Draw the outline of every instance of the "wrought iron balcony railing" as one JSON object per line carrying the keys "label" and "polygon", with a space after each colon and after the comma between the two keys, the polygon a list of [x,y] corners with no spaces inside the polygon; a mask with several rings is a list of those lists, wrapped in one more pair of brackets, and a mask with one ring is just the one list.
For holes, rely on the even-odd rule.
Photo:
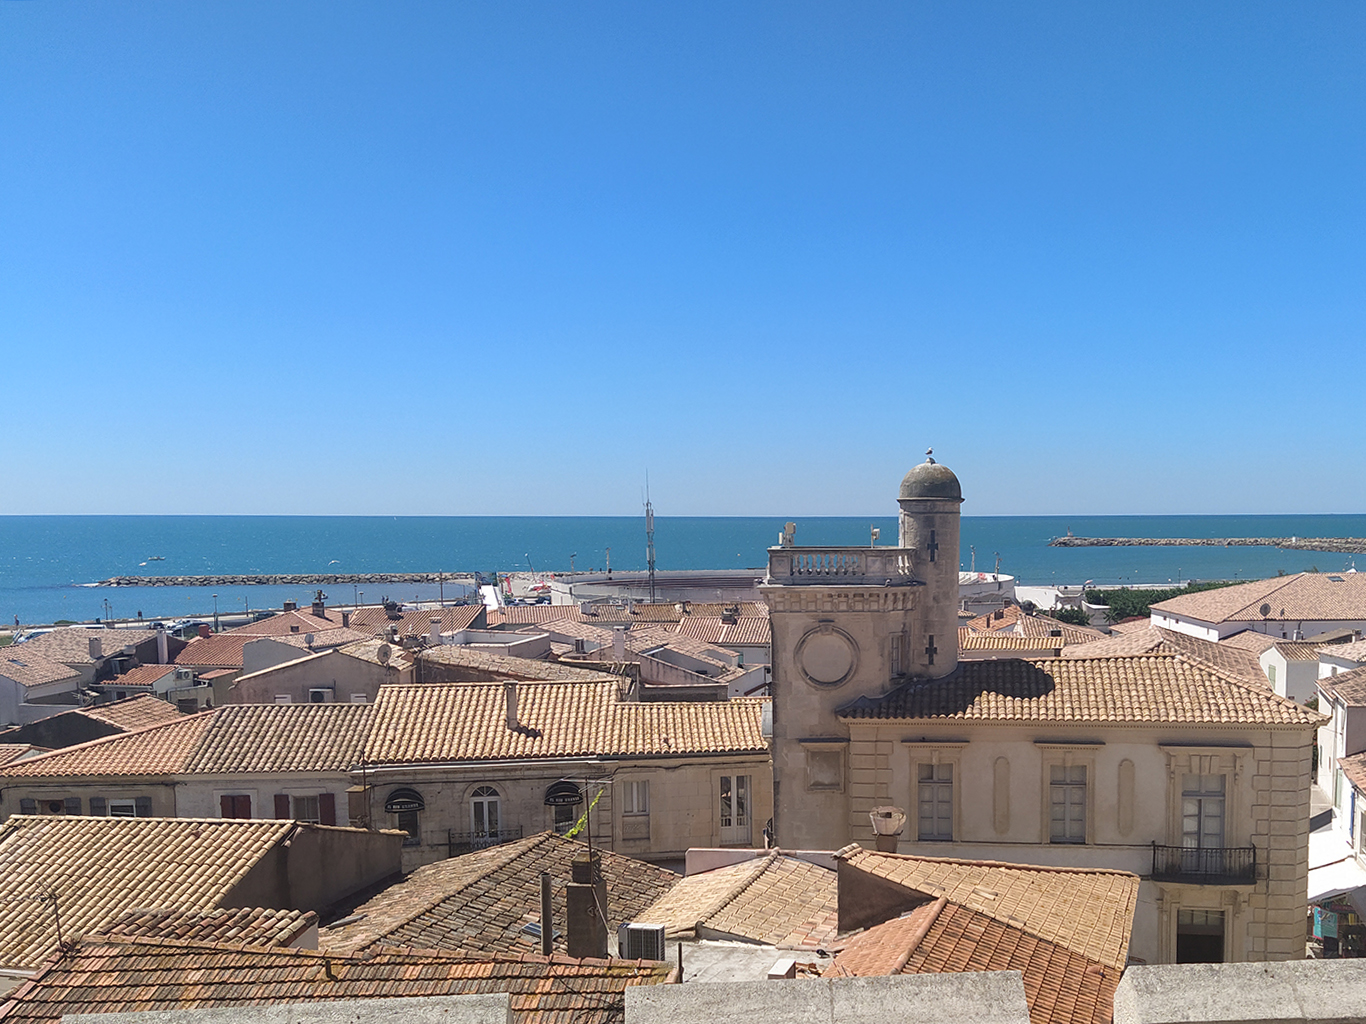
{"label": "wrought iron balcony railing", "polygon": [[507,843],[522,838],[522,827],[516,826],[494,830],[463,832],[448,830],[447,855],[451,857]]}
{"label": "wrought iron balcony railing", "polygon": [[1202,848],[1159,845],[1153,842],[1152,878],[1156,881],[1179,882],[1212,885],[1254,884],[1257,877],[1256,847],[1212,847]]}

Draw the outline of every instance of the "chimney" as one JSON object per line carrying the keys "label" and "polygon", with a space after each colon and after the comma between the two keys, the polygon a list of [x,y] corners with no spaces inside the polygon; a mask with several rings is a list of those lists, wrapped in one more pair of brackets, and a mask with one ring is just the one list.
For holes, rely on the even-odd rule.
{"label": "chimney", "polygon": [[169,657],[168,652],[167,635],[164,626],[158,626],[156,631],[157,651],[158,664],[164,665],[168,663]]}
{"label": "chimney", "polygon": [[351,613],[345,610],[341,612],[342,626],[344,628],[349,628]]}
{"label": "chimney", "polygon": [[199,636],[202,638],[206,638],[212,635],[212,628],[206,623],[201,623],[198,628]]}
{"label": "chimney", "polygon": [[283,602],[282,611],[285,612],[289,612],[296,611],[298,606],[296,601],[291,600],[287,600]]}
{"label": "chimney", "polygon": [[503,685],[505,697],[507,728],[515,731],[518,727],[518,685],[516,681],[505,681]]}
{"label": "chimney", "polygon": [[613,659],[617,662],[625,662],[625,627],[618,626],[613,628]]}
{"label": "chimney", "polygon": [[441,624],[442,620],[440,616],[434,616],[429,619],[430,625],[430,642],[432,646],[437,646],[441,644]]}
{"label": "chimney", "polygon": [[102,656],[102,640],[100,636],[96,635],[88,637],[88,647],[89,655],[92,660],[99,660]]}
{"label": "chimney", "polygon": [[566,944],[568,956],[576,958],[590,957],[605,958],[607,954],[606,885],[601,869],[600,853],[584,851],[576,855],[572,863],[571,880],[567,886]]}

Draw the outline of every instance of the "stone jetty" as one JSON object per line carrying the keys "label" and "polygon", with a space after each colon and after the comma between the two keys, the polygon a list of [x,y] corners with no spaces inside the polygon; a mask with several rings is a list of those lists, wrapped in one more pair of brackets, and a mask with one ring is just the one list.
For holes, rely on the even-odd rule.
{"label": "stone jetty", "polygon": [[1312,538],[1290,537],[1214,538],[1089,538],[1068,535],[1050,540],[1050,547],[1103,547],[1134,546],[1178,547],[1187,546],[1224,547],[1265,546],[1288,550],[1298,550],[1351,553],[1366,553],[1366,538]]}
{"label": "stone jetty", "polygon": [[168,586],[215,587],[267,585],[318,585],[322,586],[399,583],[458,583],[475,585],[475,576],[470,573],[429,573],[301,574],[269,574],[182,576],[115,576],[99,582],[96,586],[123,587],[163,587]]}

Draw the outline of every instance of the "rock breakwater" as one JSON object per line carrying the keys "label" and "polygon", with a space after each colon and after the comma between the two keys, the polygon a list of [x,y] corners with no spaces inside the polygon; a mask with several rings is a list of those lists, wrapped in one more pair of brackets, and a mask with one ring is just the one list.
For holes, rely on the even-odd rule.
{"label": "rock breakwater", "polygon": [[1049,542],[1051,547],[1103,547],[1136,546],[1174,547],[1187,546],[1220,547],[1265,546],[1281,549],[1350,553],[1366,553],[1366,538],[1245,537],[1241,538],[1089,538],[1069,536],[1055,538]]}
{"label": "rock breakwater", "polygon": [[272,585],[321,585],[407,583],[458,583],[473,586],[477,580],[472,573],[432,573],[301,574],[249,574],[186,576],[115,576],[99,582],[96,586],[123,587],[165,587],[169,586],[214,587]]}

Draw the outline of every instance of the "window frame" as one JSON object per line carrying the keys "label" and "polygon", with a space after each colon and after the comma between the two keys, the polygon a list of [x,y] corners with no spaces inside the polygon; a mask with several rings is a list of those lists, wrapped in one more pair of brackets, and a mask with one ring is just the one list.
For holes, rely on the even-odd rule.
{"label": "window frame", "polygon": [[[110,799],[106,800],[106,817],[137,817],[135,800],[131,798]],[[125,809],[130,813],[120,813]]]}
{"label": "window frame", "polygon": [[[622,817],[648,817],[650,812],[649,779],[629,779],[623,780],[622,809]],[[641,793],[644,793],[643,810],[639,798]]]}
{"label": "window frame", "polygon": [[[910,764],[909,783],[910,787],[908,808],[914,808],[911,816],[914,824],[913,841],[935,844],[962,842],[961,804],[964,774],[962,770],[962,755],[968,740],[902,740],[908,752]],[[920,839],[919,822],[919,765],[924,763],[952,765],[953,784],[951,794],[951,837],[947,839]]]}
{"label": "window frame", "polygon": [[[1040,842],[1045,845],[1072,846],[1094,845],[1096,841],[1095,797],[1097,786],[1096,762],[1098,753],[1105,745],[1099,741],[1077,741],[1073,742],[1035,741],[1035,748],[1041,753],[1041,815]],[[1083,800],[1083,838],[1079,840],[1053,837],[1053,768],[1068,769],[1079,767],[1085,770],[1085,792]]]}

